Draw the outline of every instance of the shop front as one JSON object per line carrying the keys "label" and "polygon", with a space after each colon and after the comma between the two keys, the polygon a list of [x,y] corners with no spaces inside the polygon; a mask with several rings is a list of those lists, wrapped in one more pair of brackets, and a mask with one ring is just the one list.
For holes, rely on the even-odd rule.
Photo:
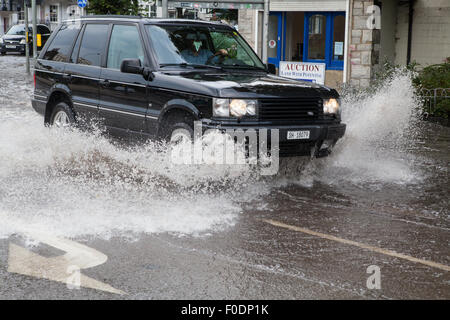
{"label": "shop front", "polygon": [[[345,11],[301,11],[275,12],[271,11],[269,18],[268,53],[268,62],[276,65],[280,75],[302,78],[309,81],[324,82],[329,85],[336,86],[342,83],[343,77],[345,40]],[[306,74],[313,70],[315,74]],[[321,76],[321,72],[326,73]]]}

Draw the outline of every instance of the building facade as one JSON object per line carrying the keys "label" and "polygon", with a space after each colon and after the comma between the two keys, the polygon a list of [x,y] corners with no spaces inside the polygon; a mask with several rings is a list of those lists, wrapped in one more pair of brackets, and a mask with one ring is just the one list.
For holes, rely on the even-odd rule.
{"label": "building facade", "polygon": [[[77,18],[84,14],[84,10],[78,7],[76,0],[36,0],[37,22],[48,25],[52,31],[61,21],[73,18]],[[13,25],[24,22],[24,0],[0,0],[0,36],[2,35]],[[32,12],[31,7],[28,7],[28,19],[31,24]],[[30,0],[26,3],[31,4]]]}
{"label": "building facade", "polygon": [[[309,62],[325,64],[325,84],[334,87],[340,87],[344,82],[359,87],[368,87],[376,71],[384,61],[404,65],[414,61],[422,66],[443,62],[450,54],[450,0],[413,0],[407,1],[397,0],[270,0],[268,47],[269,62],[280,68],[280,62]],[[239,31],[261,56],[262,50],[261,38],[263,14],[261,10],[239,10]]]}

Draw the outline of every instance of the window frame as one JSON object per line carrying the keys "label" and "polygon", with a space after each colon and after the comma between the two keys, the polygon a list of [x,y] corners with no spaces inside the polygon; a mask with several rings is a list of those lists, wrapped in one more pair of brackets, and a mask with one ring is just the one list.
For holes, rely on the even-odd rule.
{"label": "window frame", "polygon": [[[55,60],[51,60],[45,59],[44,58],[48,50],[51,46],[60,32],[62,28],[65,24],[63,23],[53,32],[50,31],[50,37],[46,43],[39,56],[39,59],[42,59],[47,61],[51,61],[55,62]],[[68,57],[67,61],[62,61],[60,62],[67,63],[73,63],[70,61],[74,48],[74,47],[78,38],[82,33],[84,29],[84,23],[79,29],[77,34],[72,44],[69,46]],[[40,25],[46,27],[50,30],[47,26],[43,25]]]}
{"label": "window frame", "polygon": [[[109,68],[107,66],[107,62],[111,40],[113,29],[114,31],[114,26],[118,25],[133,26],[137,29],[141,43],[142,48],[144,55],[144,61],[142,61],[142,67],[147,66],[148,66],[146,48],[145,38],[142,33],[140,27],[141,26],[137,23],[122,22],[118,21],[119,22],[114,22],[110,23],[107,39],[107,41],[105,45],[104,60],[101,67],[106,69],[113,70],[119,70],[120,72],[120,67],[119,69]],[[81,41],[80,43],[80,48],[81,46]]]}
{"label": "window frame", "polygon": [[[54,4],[49,4],[49,19],[50,23],[59,23],[60,18],[59,15],[59,7],[60,7],[58,3]],[[52,7],[56,7],[56,21],[52,21]]]}
{"label": "window frame", "polygon": [[[112,27],[112,23],[110,22],[98,21],[93,22],[89,21],[82,24],[82,27],[79,34],[77,35],[80,36],[81,34],[80,44],[77,50],[75,63],[74,61],[72,63],[84,66],[92,67],[103,68],[105,67],[106,57],[105,58],[106,49],[108,48],[111,34]],[[78,60],[81,48],[83,41],[85,35],[86,29],[88,25],[105,25],[108,27],[107,30],[107,36],[106,34],[107,39],[106,44],[108,44],[108,46],[105,45],[102,50],[101,55],[100,63],[97,67],[97,65],[93,65],[83,64],[78,63]],[[72,46],[72,49],[70,57],[72,56],[72,51],[77,48],[75,48],[78,37],[77,36]]]}
{"label": "window frame", "polygon": [[[345,12],[325,12],[317,11],[315,12],[305,12],[304,17],[304,30],[303,61],[306,62],[325,63],[326,67],[326,70],[343,70],[344,60],[333,60],[334,26],[334,19],[338,16],[344,16],[345,20],[343,21],[347,21],[347,17]],[[325,48],[325,59],[320,60],[308,58],[309,40],[309,18],[315,15],[322,15],[326,17]],[[344,47],[345,45],[346,38],[344,39]]]}

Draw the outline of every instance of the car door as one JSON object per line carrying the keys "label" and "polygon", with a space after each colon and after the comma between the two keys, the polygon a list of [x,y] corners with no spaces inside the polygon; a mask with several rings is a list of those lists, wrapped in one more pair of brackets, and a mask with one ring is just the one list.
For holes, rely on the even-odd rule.
{"label": "car door", "polygon": [[99,113],[102,120],[107,128],[124,132],[135,133],[142,132],[145,127],[145,117],[148,103],[146,90],[147,82],[143,75],[139,74],[121,73],[120,68],[121,62],[125,59],[139,59],[143,67],[145,63],[143,42],[138,27],[134,24],[114,24],[111,31],[105,68],[102,68],[100,84],[100,98]]}
{"label": "car door", "polygon": [[38,24],[37,29],[38,34],[41,34],[42,45],[41,48],[43,47],[48,40],[51,34],[51,32],[49,28],[47,26],[43,25],[39,25]]}
{"label": "car door", "polygon": [[99,82],[102,62],[104,59],[106,41],[110,24],[89,23],[84,26],[83,30],[79,35],[73,50],[70,63],[66,64],[65,73],[64,77],[72,95],[73,104],[75,111],[79,117],[79,121],[86,124],[91,124],[92,121],[98,119]]}

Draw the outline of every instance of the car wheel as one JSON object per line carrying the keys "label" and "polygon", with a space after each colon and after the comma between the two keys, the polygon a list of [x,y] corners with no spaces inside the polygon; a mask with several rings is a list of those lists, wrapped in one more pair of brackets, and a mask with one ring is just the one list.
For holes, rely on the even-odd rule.
{"label": "car wheel", "polygon": [[69,106],[65,102],[61,102],[57,104],[53,110],[50,120],[50,124],[53,126],[57,127],[62,128],[70,127],[74,125],[76,121],[75,116],[73,112]]}
{"label": "car wheel", "polygon": [[194,133],[193,129],[191,125],[186,123],[174,123],[170,128],[170,142],[172,145],[176,145],[182,143],[192,143],[193,141]]}
{"label": "car wheel", "polygon": [[2,56],[6,55],[6,52],[0,52],[0,53]]}

